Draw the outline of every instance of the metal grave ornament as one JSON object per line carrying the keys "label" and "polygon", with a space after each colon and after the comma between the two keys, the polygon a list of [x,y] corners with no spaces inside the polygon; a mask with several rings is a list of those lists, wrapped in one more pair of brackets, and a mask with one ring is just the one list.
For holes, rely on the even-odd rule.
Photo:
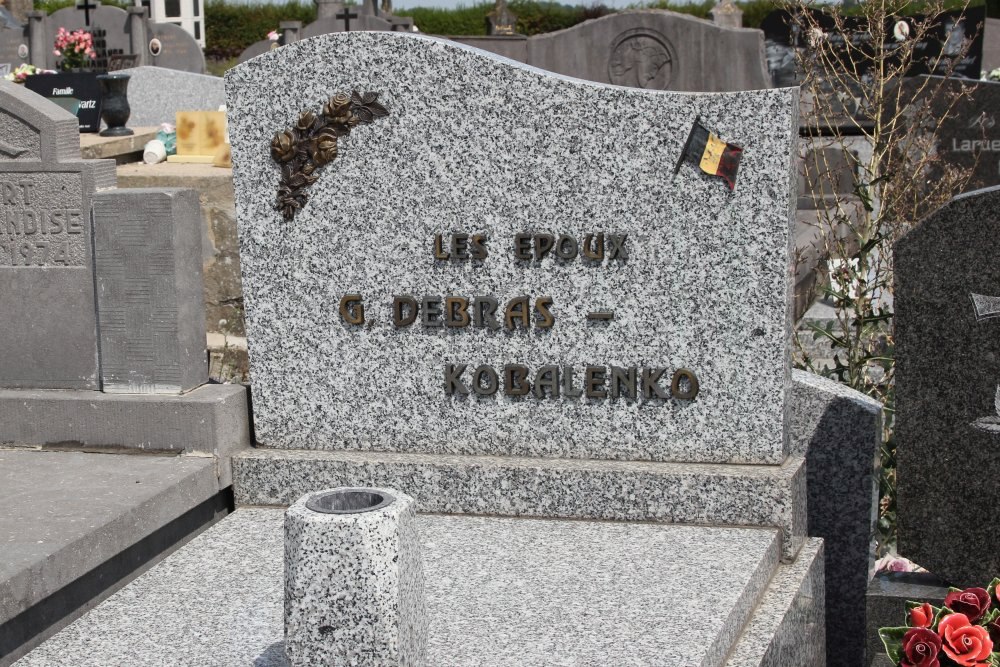
{"label": "metal grave ornament", "polygon": [[362,95],[355,91],[350,94],[338,93],[329,98],[318,115],[311,111],[302,112],[295,126],[277,133],[271,141],[271,156],[281,166],[281,176],[276,205],[285,220],[291,220],[309,199],[305,189],[318,179],[317,170],[336,158],[338,151],[338,138],[349,134],[353,128],[360,124],[371,124],[375,119],[387,116],[389,111],[377,101],[379,93],[367,92]]}

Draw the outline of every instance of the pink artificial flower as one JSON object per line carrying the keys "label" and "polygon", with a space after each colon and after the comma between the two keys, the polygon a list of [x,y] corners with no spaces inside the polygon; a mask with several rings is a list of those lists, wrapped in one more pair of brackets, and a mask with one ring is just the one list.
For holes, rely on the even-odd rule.
{"label": "pink artificial flower", "polygon": [[60,50],[56,49],[54,51],[54,55],[58,57],[60,57],[62,54]]}

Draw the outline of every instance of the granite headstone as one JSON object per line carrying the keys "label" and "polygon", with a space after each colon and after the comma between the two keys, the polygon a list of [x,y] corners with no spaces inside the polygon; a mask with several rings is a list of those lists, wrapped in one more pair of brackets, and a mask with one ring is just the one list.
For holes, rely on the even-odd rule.
{"label": "granite headstone", "polygon": [[994,477],[1000,467],[1000,435],[997,399],[1000,375],[1000,261],[1000,188],[989,188],[958,197],[909,232],[895,246],[896,414],[899,552],[955,586],[985,586],[1000,570],[1000,538],[993,518],[1000,507],[1000,487]]}
{"label": "granite headstone", "polygon": [[[540,72],[441,40],[386,32],[351,32],[296,42],[226,74],[258,441],[269,447],[546,456],[665,461],[782,463],[788,452],[785,418],[790,376],[788,368],[791,154],[796,135],[794,90],[775,90],[716,95],[681,95],[597,85]],[[389,114],[353,128],[332,164],[320,171],[299,211],[284,199],[288,220],[275,208],[282,171],[272,157],[272,138],[310,119],[333,95],[354,90],[376,93]],[[743,151],[733,189],[683,156],[701,126],[713,132],[713,146]],[[286,169],[286,184],[294,190],[306,182]]]}
{"label": "granite headstone", "polygon": [[226,103],[223,78],[162,67],[144,66],[122,71],[130,76],[128,96],[131,109],[130,124],[134,126],[154,126],[165,122],[174,124],[177,111],[214,111]]}

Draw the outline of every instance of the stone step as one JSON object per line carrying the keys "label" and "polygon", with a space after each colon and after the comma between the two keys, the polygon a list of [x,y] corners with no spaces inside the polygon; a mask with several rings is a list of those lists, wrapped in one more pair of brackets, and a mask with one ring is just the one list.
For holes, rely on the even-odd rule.
{"label": "stone step", "polygon": [[38,451],[0,449],[0,652],[0,663],[20,652],[51,625],[66,622],[78,610],[170,546],[224,512],[227,504],[219,493],[213,458]]}
{"label": "stone step", "polygon": [[233,458],[234,497],[238,505],[289,505],[307,492],[339,486],[395,487],[416,498],[420,512],[432,513],[644,521],[686,524],[777,527],[783,532],[783,557],[790,560],[798,550],[806,531],[805,507],[806,479],[803,457],[791,456],[781,465],[702,464],[397,453],[271,449],[248,449]]}
{"label": "stone step", "polygon": [[[624,664],[764,667],[823,665],[822,576],[822,541],[810,538],[793,564],[779,564],[779,531],[759,528],[716,528],[654,524],[423,515],[418,517],[429,631],[424,665],[481,665]],[[287,666],[283,640],[283,510],[242,507],[17,663],[17,667],[163,663],[163,647],[169,646],[171,664],[251,664],[267,667]],[[178,627],[198,628],[198,633],[178,633]]]}

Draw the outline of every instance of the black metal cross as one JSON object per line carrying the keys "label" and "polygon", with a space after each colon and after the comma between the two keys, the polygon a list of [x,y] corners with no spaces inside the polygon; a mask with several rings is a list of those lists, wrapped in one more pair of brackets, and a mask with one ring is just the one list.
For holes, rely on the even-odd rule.
{"label": "black metal cross", "polygon": [[335,19],[343,19],[345,26],[345,31],[350,31],[349,20],[358,18],[358,14],[351,12],[349,7],[345,7],[342,12],[335,15]]}
{"label": "black metal cross", "polygon": [[89,0],[82,0],[82,2],[77,4],[76,7],[78,10],[82,9],[85,13],[85,25],[89,27],[90,25],[90,20],[89,13],[91,9],[96,9],[99,7],[99,3],[97,4],[91,4]]}

